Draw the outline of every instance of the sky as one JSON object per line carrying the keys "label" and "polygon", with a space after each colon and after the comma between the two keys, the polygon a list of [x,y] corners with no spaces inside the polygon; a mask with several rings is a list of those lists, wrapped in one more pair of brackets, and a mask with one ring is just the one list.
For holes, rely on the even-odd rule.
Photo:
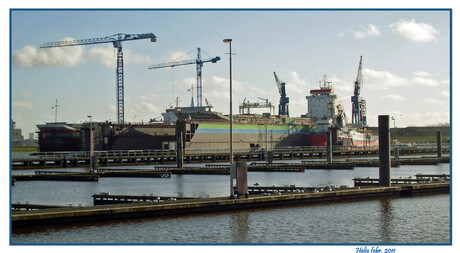
{"label": "sky", "polygon": [[[153,33],[157,36],[157,43],[148,40],[126,41],[122,43],[124,55],[125,122],[146,122],[161,115],[179,97],[179,106],[189,106],[192,95],[188,88],[196,85],[196,64],[180,66],[174,68],[148,69],[149,65],[177,60],[195,59],[198,46],[203,50],[202,58],[221,57],[218,63],[203,63],[203,105],[205,97],[216,111],[227,114],[229,110],[229,44],[223,43],[223,39],[232,38],[233,112],[238,113],[238,105],[244,101],[257,101],[261,98],[267,99],[278,107],[279,95],[273,73],[286,83],[287,95],[290,99],[290,116],[297,117],[307,112],[306,97],[312,89],[318,88],[318,83],[326,74],[343,105],[351,122],[351,97],[361,54],[363,58],[363,87],[360,95],[367,101],[367,118],[370,126],[377,126],[378,115],[387,114],[394,118],[390,125],[399,127],[431,125],[450,122],[450,12],[429,10],[405,11],[272,10],[204,10],[143,10],[12,10],[10,18],[11,45],[11,116],[25,136],[37,130],[36,125],[55,121],[54,106],[58,100],[57,122],[84,123],[90,114],[93,121],[116,121],[116,54],[112,44],[106,44],[40,49],[40,44],[68,39],[84,39],[105,37],[120,33],[134,34]],[[255,110],[260,114],[268,110]]]}

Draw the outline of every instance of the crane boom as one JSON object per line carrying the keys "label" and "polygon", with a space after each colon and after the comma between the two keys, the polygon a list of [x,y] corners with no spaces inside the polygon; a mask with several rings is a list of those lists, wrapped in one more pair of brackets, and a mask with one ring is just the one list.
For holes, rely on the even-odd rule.
{"label": "crane boom", "polygon": [[169,62],[167,63],[162,63],[149,66],[148,69],[154,69],[172,67],[185,65],[192,64],[196,64],[197,74],[197,87],[196,85],[197,93],[197,106],[200,107],[202,106],[202,71],[203,63],[210,62],[215,63],[220,60],[219,56],[212,58],[205,59],[201,59],[201,49],[197,47],[197,57],[196,59],[180,61]]}
{"label": "crane boom", "polygon": [[366,119],[366,101],[362,98],[360,96],[360,92],[363,84],[362,67],[362,56],[360,56],[360,60],[357,75],[356,80],[354,83],[354,94],[351,98],[352,106],[352,123],[365,126],[367,124]]}
{"label": "crane boom", "polygon": [[124,122],[124,78],[123,59],[123,55],[121,42],[124,41],[145,39],[149,39],[153,42],[156,42],[156,37],[153,33],[135,34],[130,34],[120,33],[111,36],[96,38],[74,40],[51,42],[45,43],[40,46],[40,48],[47,48],[60,47],[73,46],[86,45],[108,43],[113,43],[113,47],[117,49],[117,66],[116,70],[117,98],[117,115],[118,123],[123,124]]}
{"label": "crane boom", "polygon": [[[177,61],[165,63],[162,63],[149,66],[148,69],[155,69],[162,68],[173,67],[191,64],[196,64],[198,63],[196,59],[193,59],[191,60]],[[213,57],[215,58],[210,58],[201,60],[202,63],[210,62],[215,63],[220,60],[220,57]]]}
{"label": "crane boom", "polygon": [[97,38],[84,39],[64,41],[50,42],[44,43],[39,47],[41,48],[62,47],[69,46],[88,45],[92,44],[111,43],[132,40],[148,39],[150,38],[152,42],[156,42],[156,37],[153,33],[135,34],[128,34],[120,33],[114,35],[105,37]]}

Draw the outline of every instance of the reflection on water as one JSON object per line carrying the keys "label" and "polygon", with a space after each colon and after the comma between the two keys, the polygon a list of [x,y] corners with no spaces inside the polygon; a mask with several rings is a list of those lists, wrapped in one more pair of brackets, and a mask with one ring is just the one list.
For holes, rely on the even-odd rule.
{"label": "reflection on water", "polygon": [[393,213],[393,208],[390,199],[384,198],[386,199],[383,199],[379,200],[380,204],[380,225],[381,235],[384,241],[388,241],[389,242],[391,241],[392,229],[393,216],[392,211]]}
{"label": "reflection on water", "polygon": [[[11,240],[13,244],[57,243],[74,244],[134,244],[209,244],[222,243],[226,244],[239,243],[303,244],[414,243],[418,244],[431,243],[450,243],[450,198],[448,194],[418,197],[390,198],[375,200],[269,208],[166,217],[101,222],[40,228],[14,229]],[[216,175],[173,175],[170,179],[148,178],[101,178],[99,182],[18,182],[11,189],[12,202],[24,202],[48,204],[74,204],[92,205],[91,195],[96,192],[108,191],[114,194],[151,194],[163,196],[226,196],[228,192],[228,176]],[[301,186],[342,185],[351,185],[353,177],[377,177],[379,168],[357,168],[345,171],[321,170],[306,171],[302,173],[285,173],[251,172],[248,176],[248,185],[258,182],[262,185],[286,185],[295,184]],[[403,166],[392,169],[392,177],[408,177],[419,173],[432,174],[448,174],[450,169],[448,163],[435,166]]]}
{"label": "reflection on water", "polygon": [[235,214],[231,216],[230,224],[229,225],[231,233],[231,243],[249,243],[248,234],[250,226],[249,212],[245,211],[243,212],[238,212]]}
{"label": "reflection on water", "polygon": [[449,194],[441,194],[421,197],[405,198],[390,198],[382,200],[375,200],[328,204],[305,205],[293,207],[281,207],[190,215],[90,223],[77,225],[56,226],[48,228],[26,229],[16,229],[12,235],[12,243],[57,243],[78,244],[99,243],[110,244],[117,243],[131,244],[135,243],[152,244],[194,244],[198,243],[217,244],[253,243],[260,244],[355,244],[408,243],[413,244],[450,243]]}

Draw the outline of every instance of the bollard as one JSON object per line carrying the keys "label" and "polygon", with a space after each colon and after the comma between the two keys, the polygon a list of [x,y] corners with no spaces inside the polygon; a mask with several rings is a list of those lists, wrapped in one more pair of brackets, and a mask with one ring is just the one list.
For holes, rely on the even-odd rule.
{"label": "bollard", "polygon": [[389,115],[378,115],[379,147],[379,186],[387,186],[387,187],[391,186],[390,170],[391,164],[391,150],[390,140]]}
{"label": "bollard", "polygon": [[332,141],[331,130],[329,129],[326,135],[327,149],[327,162],[330,163],[332,162]]}
{"label": "bollard", "polygon": [[438,130],[437,133],[437,157],[440,158],[442,157],[442,141],[441,143],[442,135],[441,130]]}
{"label": "bollard", "polygon": [[91,168],[93,172],[97,172],[98,170],[98,160],[99,160],[97,155],[93,155],[90,159],[92,159],[92,168]]}

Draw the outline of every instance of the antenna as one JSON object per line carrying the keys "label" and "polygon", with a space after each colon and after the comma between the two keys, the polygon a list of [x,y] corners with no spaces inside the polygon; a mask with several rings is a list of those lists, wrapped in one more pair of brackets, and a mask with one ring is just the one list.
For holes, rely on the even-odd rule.
{"label": "antenna", "polygon": [[179,107],[179,102],[181,102],[179,99],[179,97],[176,97],[175,104],[176,102],[176,107]]}
{"label": "antenna", "polygon": [[56,98],[56,104],[51,108],[55,110],[55,123],[57,123],[57,112],[59,104],[58,106],[58,101]]}

